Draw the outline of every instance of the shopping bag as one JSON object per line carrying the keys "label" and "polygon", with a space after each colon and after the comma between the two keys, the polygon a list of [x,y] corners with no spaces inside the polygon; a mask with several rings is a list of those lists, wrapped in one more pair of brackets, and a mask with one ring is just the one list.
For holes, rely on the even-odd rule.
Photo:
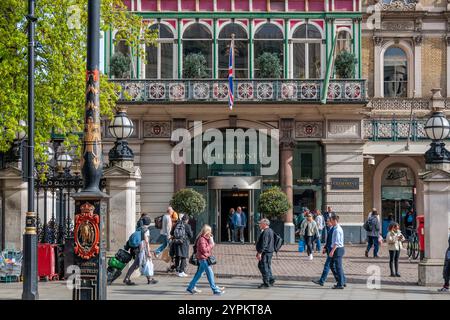
{"label": "shopping bag", "polygon": [[150,277],[154,275],[154,267],[152,262],[151,259],[147,258],[145,263],[141,266],[140,271],[141,271],[141,275],[148,277]]}
{"label": "shopping bag", "polygon": [[305,251],[305,241],[302,239],[300,239],[299,242],[298,251],[301,253]]}
{"label": "shopping bag", "polygon": [[161,256],[161,260],[162,260],[167,263],[170,263],[172,259],[171,258],[169,252],[169,246],[168,246],[162,251]]}

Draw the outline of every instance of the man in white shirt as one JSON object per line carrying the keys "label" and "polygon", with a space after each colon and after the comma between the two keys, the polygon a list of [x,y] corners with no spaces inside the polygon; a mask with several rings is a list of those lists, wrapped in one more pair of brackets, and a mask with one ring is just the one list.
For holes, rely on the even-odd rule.
{"label": "man in white shirt", "polygon": [[171,229],[172,229],[172,222],[171,218],[173,211],[172,207],[168,207],[168,208],[165,215],[163,216],[161,233],[160,234],[160,238],[162,242],[161,246],[155,250],[155,254],[158,258],[161,253],[167,246],[169,242]]}
{"label": "man in white shirt", "polygon": [[344,247],[344,235],[342,227],[338,224],[339,216],[333,215],[330,218],[332,224],[334,228],[332,235],[332,249],[330,253],[332,270],[333,268],[338,281],[336,285],[332,289],[344,289],[345,283],[345,279],[344,272],[342,264],[342,260],[345,252]]}

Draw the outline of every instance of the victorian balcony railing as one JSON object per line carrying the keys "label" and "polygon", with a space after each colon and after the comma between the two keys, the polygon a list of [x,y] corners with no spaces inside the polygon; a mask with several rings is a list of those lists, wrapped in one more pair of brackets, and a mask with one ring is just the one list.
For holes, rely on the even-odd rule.
{"label": "victorian balcony railing", "polygon": [[[175,103],[179,102],[212,103],[226,102],[228,98],[228,79],[170,79],[158,80],[148,79],[142,80],[120,79],[109,80],[120,85],[119,96],[119,101],[124,102]],[[239,79],[234,81],[234,95],[235,101],[244,103],[261,102],[278,102],[293,103],[297,102],[308,103],[320,103],[325,80],[271,79]],[[359,79],[331,79],[328,85],[327,103],[366,103],[366,81]]]}
{"label": "victorian balcony railing", "polygon": [[406,120],[399,120],[395,119],[387,120],[381,120],[376,119],[372,120],[368,120],[364,121],[364,138],[373,141],[394,141],[405,140],[409,136],[411,141],[418,141],[428,139],[424,129],[427,119],[413,119],[412,121]]}

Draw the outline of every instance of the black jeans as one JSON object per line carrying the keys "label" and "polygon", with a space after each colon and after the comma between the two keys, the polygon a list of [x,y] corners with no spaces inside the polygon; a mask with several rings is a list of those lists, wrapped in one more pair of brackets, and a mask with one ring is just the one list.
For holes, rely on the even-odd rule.
{"label": "black jeans", "polygon": [[400,251],[398,250],[389,250],[389,256],[390,258],[389,262],[390,270],[391,274],[398,274],[399,272],[399,259]]}
{"label": "black jeans", "polygon": [[273,253],[262,253],[261,259],[258,263],[258,267],[261,273],[263,279],[263,283],[267,285],[274,281],[273,274],[272,276],[271,264]]}
{"label": "black jeans", "polygon": [[181,257],[177,256],[175,258],[175,263],[176,271],[179,273],[185,272],[187,264],[186,262],[186,258],[185,257]]}
{"label": "black jeans", "polygon": [[443,274],[444,280],[444,286],[448,288],[449,287],[450,277],[450,260],[446,260],[444,266]]}
{"label": "black jeans", "polygon": [[313,237],[311,236],[305,236],[304,239],[305,237],[305,242],[307,249],[307,253],[308,255],[312,254],[313,250]]}

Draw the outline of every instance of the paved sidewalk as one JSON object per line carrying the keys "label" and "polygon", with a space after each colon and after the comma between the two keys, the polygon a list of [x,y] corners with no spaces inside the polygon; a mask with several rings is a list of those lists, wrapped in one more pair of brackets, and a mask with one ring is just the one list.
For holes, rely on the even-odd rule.
{"label": "paved sidewalk", "polygon": [[[367,272],[368,267],[373,266],[379,266],[381,275],[381,282],[388,284],[416,285],[418,280],[418,260],[410,262],[406,255],[406,251],[401,252],[400,262],[399,266],[401,277],[391,278],[389,268],[389,255],[386,244],[383,244],[379,253],[380,258],[376,259],[371,257],[367,258],[364,256],[365,246],[360,244],[356,245],[347,245],[344,260],[344,269],[348,283],[366,283],[369,276]],[[298,253],[298,245],[284,245],[278,255],[274,256],[272,269],[276,278],[280,280],[309,281],[313,279],[317,279],[322,273],[325,256],[315,252],[313,261],[308,260],[305,253]],[[254,245],[230,244],[218,244],[214,249],[213,254],[217,257],[218,263],[213,269],[218,277],[227,278],[241,276],[260,279],[260,273],[257,267],[256,253]],[[154,259],[156,273],[163,274],[167,270],[168,264],[160,260]],[[188,272],[191,273],[195,271],[193,265],[188,265]],[[332,278],[331,271],[329,277]]]}

